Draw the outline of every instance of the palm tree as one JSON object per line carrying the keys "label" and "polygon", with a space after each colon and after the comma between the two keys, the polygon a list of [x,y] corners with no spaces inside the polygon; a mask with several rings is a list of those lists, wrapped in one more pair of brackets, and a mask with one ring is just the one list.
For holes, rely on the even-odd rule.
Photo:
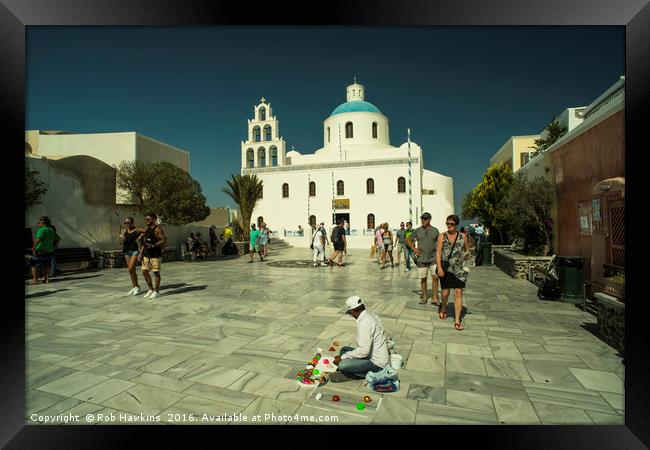
{"label": "palm tree", "polygon": [[232,180],[227,180],[228,187],[222,189],[222,191],[232,198],[234,202],[238,205],[242,216],[242,227],[247,238],[251,229],[248,229],[253,211],[257,202],[262,196],[262,191],[263,185],[262,181],[258,179],[256,175],[231,175]]}

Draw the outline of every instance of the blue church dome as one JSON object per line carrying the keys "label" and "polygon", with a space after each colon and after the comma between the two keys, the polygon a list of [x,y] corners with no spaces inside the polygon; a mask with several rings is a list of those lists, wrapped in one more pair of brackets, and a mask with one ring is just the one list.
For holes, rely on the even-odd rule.
{"label": "blue church dome", "polygon": [[349,101],[340,105],[335,109],[333,111],[330,116],[343,113],[354,112],[362,112],[381,113],[381,111],[374,105],[368,102],[361,100],[352,100],[354,101]]}

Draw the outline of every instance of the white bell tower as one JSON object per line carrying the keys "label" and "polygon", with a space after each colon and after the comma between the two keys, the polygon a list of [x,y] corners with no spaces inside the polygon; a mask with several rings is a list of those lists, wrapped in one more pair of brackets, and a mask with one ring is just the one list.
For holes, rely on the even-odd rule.
{"label": "white bell tower", "polygon": [[254,173],[255,169],[285,165],[286,143],[279,133],[279,122],[275,116],[273,116],[271,106],[263,96],[259,104],[254,107],[254,115],[253,119],[248,119],[248,135],[247,140],[241,142],[242,174],[247,173]]}

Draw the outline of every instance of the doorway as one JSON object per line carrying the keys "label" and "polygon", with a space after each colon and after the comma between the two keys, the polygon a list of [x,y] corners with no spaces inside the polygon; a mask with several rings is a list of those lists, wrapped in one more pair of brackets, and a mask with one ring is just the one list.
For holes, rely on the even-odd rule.
{"label": "doorway", "polygon": [[334,216],[334,224],[338,224],[338,220],[343,220],[347,221],[349,227],[350,221],[350,214],[348,213],[335,213]]}

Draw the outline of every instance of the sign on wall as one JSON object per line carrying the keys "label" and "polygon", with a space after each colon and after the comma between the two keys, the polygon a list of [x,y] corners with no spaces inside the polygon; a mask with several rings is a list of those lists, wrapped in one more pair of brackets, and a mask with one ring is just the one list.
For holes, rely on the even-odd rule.
{"label": "sign on wall", "polygon": [[583,202],[578,204],[579,213],[580,229],[580,234],[584,236],[592,236],[592,202]]}
{"label": "sign on wall", "polygon": [[339,210],[340,209],[349,209],[350,207],[350,200],[348,199],[333,199],[333,209]]}

